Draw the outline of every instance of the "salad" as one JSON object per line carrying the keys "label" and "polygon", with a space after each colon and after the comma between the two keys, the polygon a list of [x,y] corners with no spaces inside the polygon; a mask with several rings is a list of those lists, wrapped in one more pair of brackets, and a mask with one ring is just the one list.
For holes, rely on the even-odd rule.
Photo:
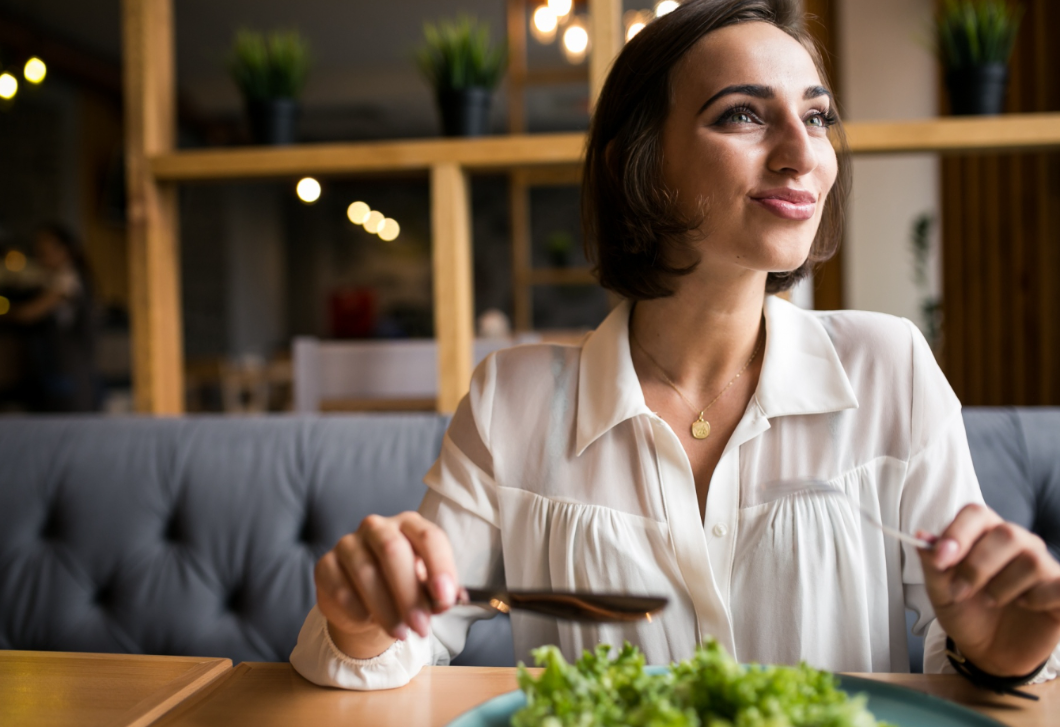
{"label": "salad", "polygon": [[830,673],[814,669],[803,663],[796,667],[739,665],[716,641],[711,640],[699,646],[692,658],[670,666],[665,673],[647,674],[643,653],[627,642],[613,660],[608,645],[598,646],[594,653],[587,651],[573,665],[566,662],[557,646],[543,646],[533,651],[535,662],[545,670],[536,678],[520,663],[518,684],[526,696],[527,705],[512,716],[511,727],[873,727],[881,725],[866,708],[864,695],[850,697],[838,688],[836,678]]}

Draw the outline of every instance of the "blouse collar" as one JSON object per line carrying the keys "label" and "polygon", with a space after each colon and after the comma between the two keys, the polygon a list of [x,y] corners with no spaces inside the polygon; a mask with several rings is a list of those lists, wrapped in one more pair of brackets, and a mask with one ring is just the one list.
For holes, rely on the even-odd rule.
{"label": "blouse collar", "polygon": [[[830,337],[817,316],[773,295],[766,297],[764,309],[767,335],[762,369],[754,399],[764,417],[827,413],[859,407],[856,396]],[[578,455],[603,434],[624,421],[639,415],[650,415],[631,358],[628,323],[632,305],[624,300],[583,343],[579,368],[576,449]]]}

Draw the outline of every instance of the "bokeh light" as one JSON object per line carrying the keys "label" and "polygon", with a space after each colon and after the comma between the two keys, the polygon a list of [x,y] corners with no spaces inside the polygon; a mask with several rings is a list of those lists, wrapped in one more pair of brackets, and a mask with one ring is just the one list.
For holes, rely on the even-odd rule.
{"label": "bokeh light", "polygon": [[583,56],[586,52],[588,47],[589,39],[587,30],[579,24],[571,24],[565,31],[563,35],[563,41],[564,47],[568,54],[576,57]]}
{"label": "bokeh light", "polygon": [[0,98],[7,100],[12,99],[16,94],[18,90],[18,82],[16,78],[8,72],[0,74]]}
{"label": "bokeh light", "polygon": [[573,5],[573,0],[548,0],[547,6],[553,13],[556,18],[560,20],[564,19],[571,12]]}
{"label": "bokeh light", "polygon": [[371,211],[370,206],[361,201],[355,201],[348,207],[347,216],[352,223],[358,225],[362,225],[367,219]]}
{"label": "bokeh light", "polygon": [[9,299],[0,295],[0,315],[6,315],[10,310],[11,305]]}
{"label": "bokeh light", "polygon": [[558,19],[553,11],[546,5],[537,7],[533,14],[533,21],[531,25],[531,29],[534,36],[539,42],[548,43],[554,39],[558,23]]}
{"label": "bokeh light", "polygon": [[32,57],[26,63],[24,69],[24,76],[29,83],[37,84],[41,83],[44,79],[47,73],[47,68],[45,64],[40,58]]}
{"label": "bokeh light", "polygon": [[634,37],[645,27],[645,23],[639,21],[631,23],[626,32],[626,42],[630,41]]}
{"label": "bokeh light", "polygon": [[5,266],[8,271],[17,273],[25,269],[27,262],[25,254],[18,250],[9,250],[5,256],[4,261]]}
{"label": "bokeh light", "polygon": [[386,218],[380,211],[372,210],[363,224],[365,230],[370,233],[377,233]]}
{"label": "bokeh light", "polygon": [[382,240],[389,242],[397,238],[400,233],[400,226],[393,218],[386,218],[381,225],[377,233]]}
{"label": "bokeh light", "polygon": [[299,181],[296,187],[296,191],[297,195],[301,201],[307,204],[311,204],[317,201],[321,194],[321,185],[317,180],[311,177],[305,177]]}
{"label": "bokeh light", "polygon": [[655,6],[654,11],[656,17],[660,17],[671,12],[679,7],[679,3],[675,0],[660,0]]}

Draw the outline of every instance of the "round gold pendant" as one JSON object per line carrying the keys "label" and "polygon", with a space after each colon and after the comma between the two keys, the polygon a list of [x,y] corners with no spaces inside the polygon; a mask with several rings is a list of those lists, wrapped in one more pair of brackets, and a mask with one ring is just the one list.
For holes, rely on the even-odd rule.
{"label": "round gold pendant", "polygon": [[709,422],[705,421],[702,416],[692,424],[691,429],[692,435],[695,439],[700,440],[706,439],[710,434],[711,429]]}

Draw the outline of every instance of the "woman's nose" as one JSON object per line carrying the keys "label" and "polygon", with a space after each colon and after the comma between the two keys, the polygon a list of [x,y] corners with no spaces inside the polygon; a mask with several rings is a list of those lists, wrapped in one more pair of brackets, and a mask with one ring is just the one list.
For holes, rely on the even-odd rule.
{"label": "woman's nose", "polygon": [[811,172],[817,167],[818,161],[813,142],[805,125],[798,117],[785,119],[781,124],[774,127],[770,136],[772,145],[768,159],[768,165],[771,171],[796,176],[802,176]]}

